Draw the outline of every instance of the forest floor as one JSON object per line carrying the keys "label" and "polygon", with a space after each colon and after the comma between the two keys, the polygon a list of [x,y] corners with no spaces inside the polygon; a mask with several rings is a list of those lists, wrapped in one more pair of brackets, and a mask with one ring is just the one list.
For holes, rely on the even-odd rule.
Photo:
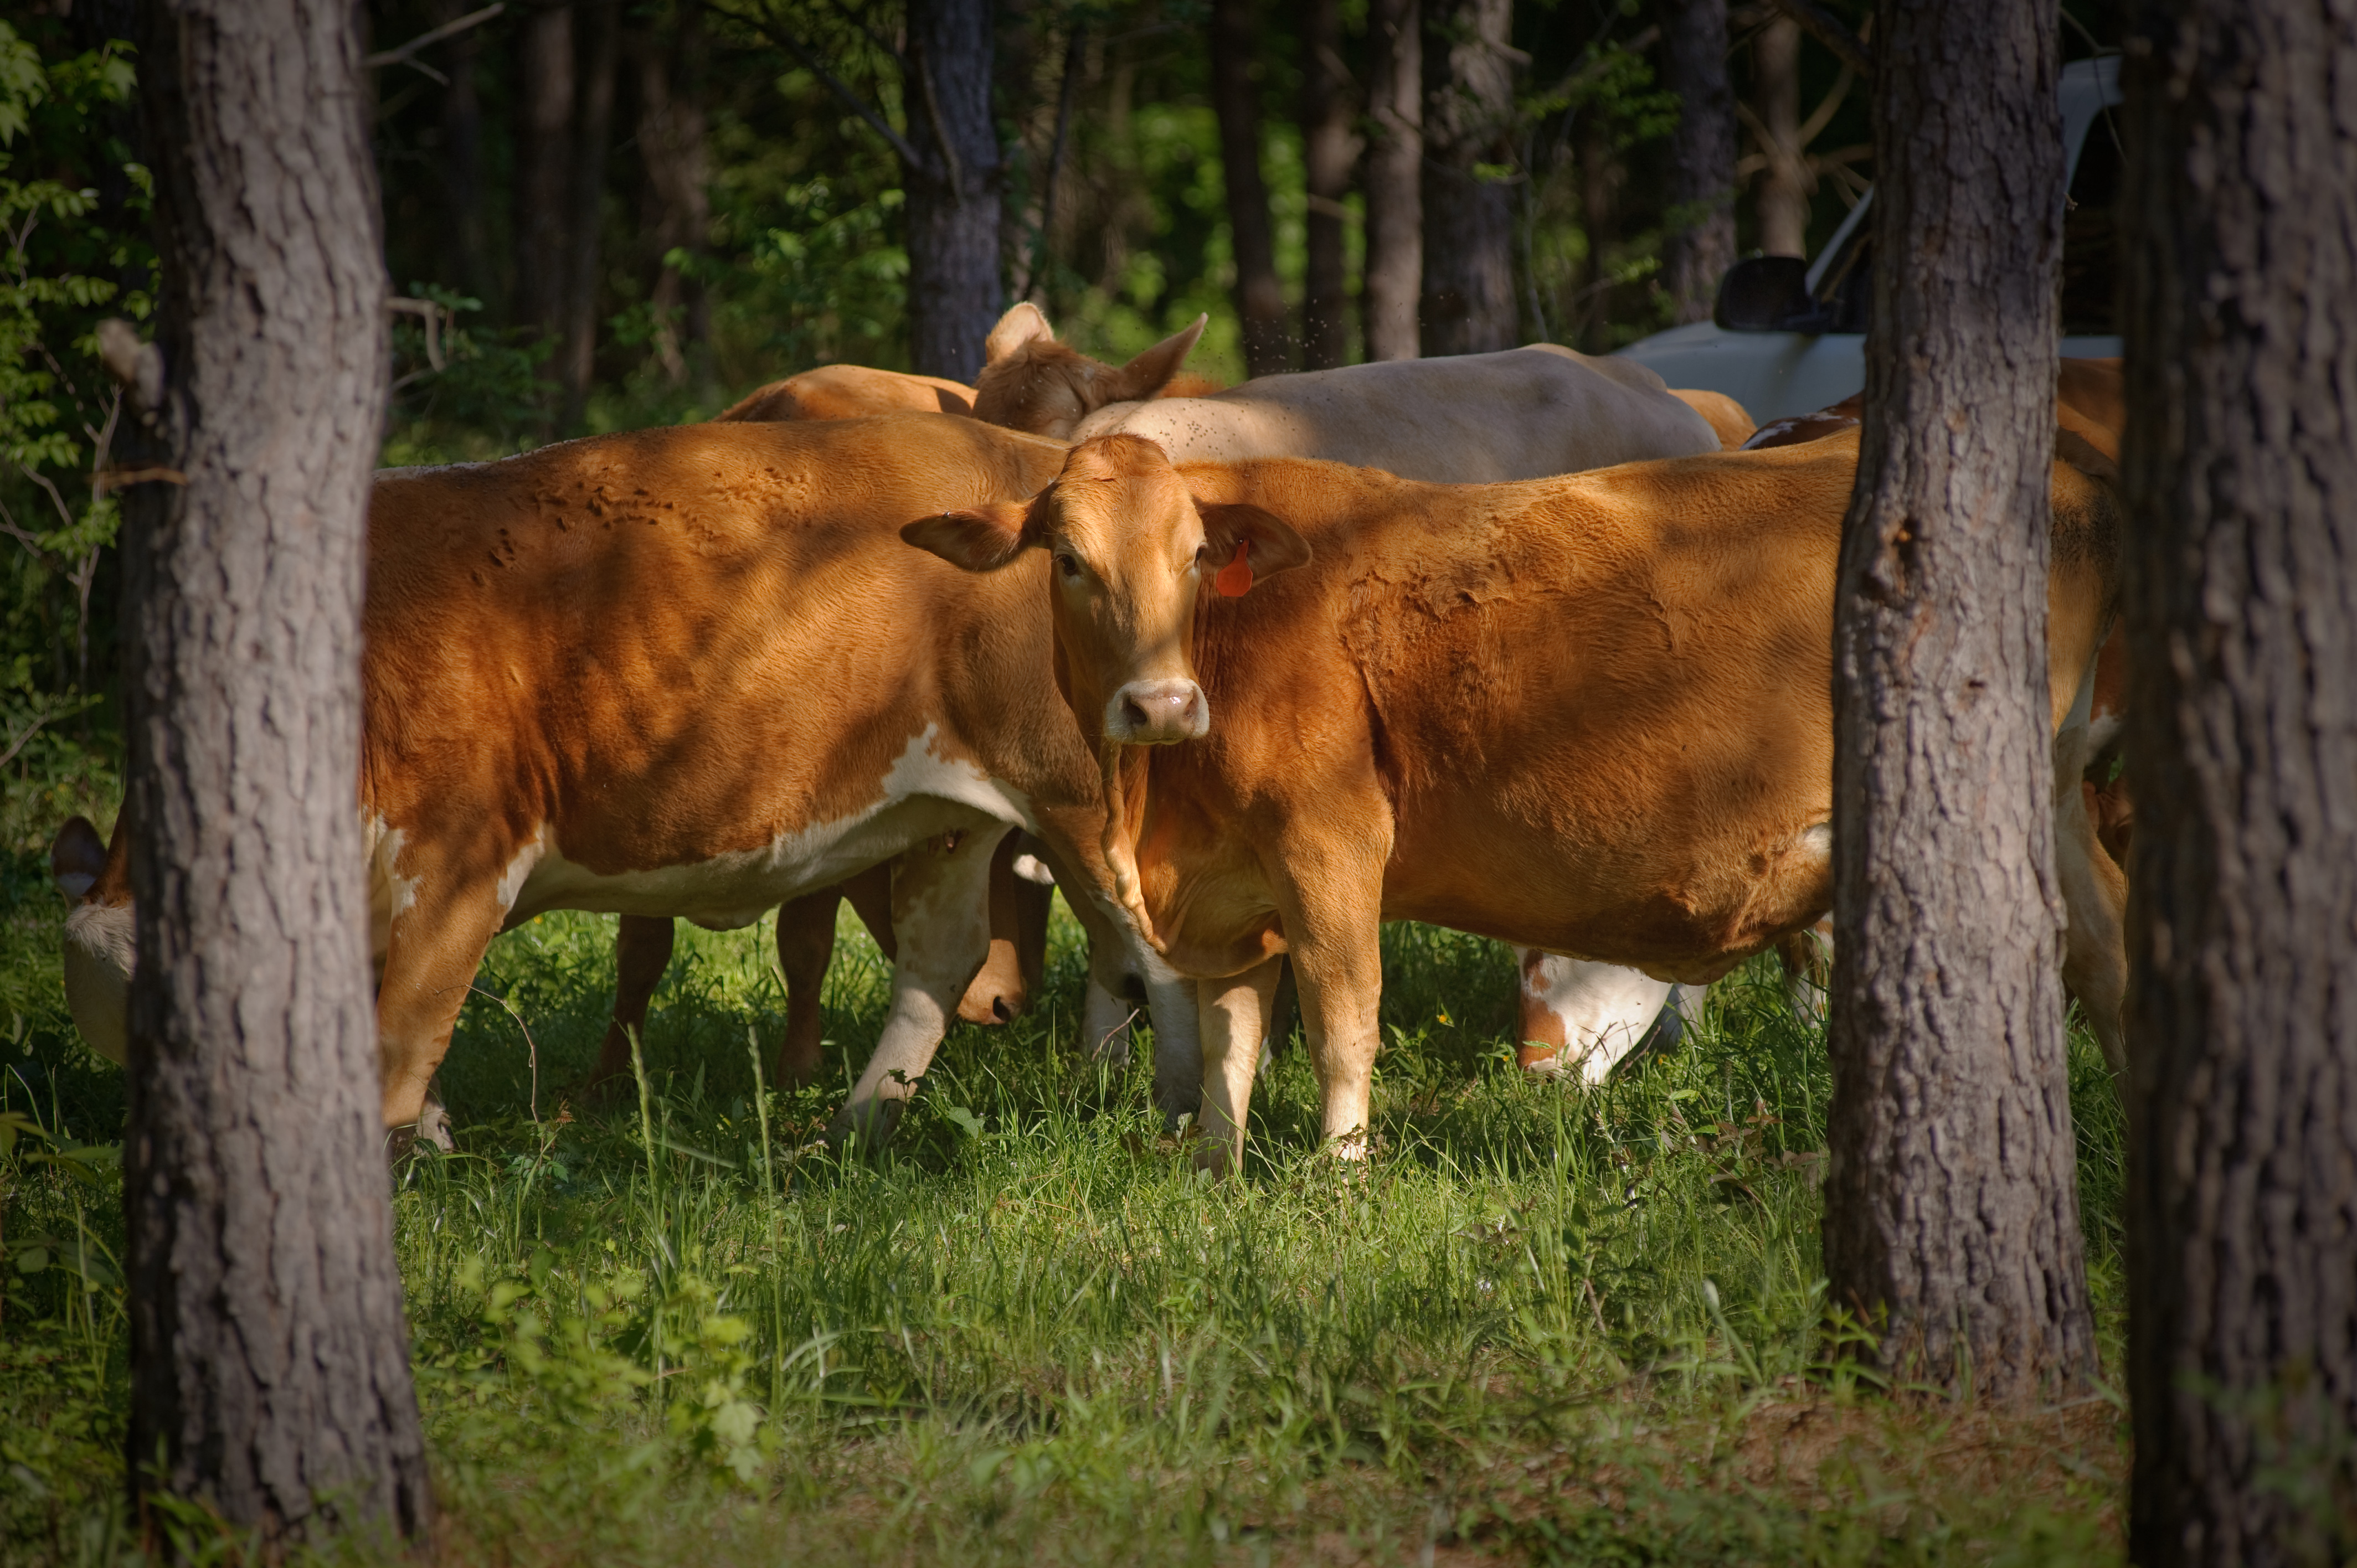
{"label": "forest floor", "polygon": [[[1822,1036],[1795,1021],[1771,970],[1757,965],[1713,989],[1706,1026],[1601,1088],[1530,1079],[1512,1067],[1512,964],[1496,944],[1419,927],[1389,930],[1375,1156],[1360,1171],[1318,1153],[1313,1074],[1297,1040],[1262,1082],[1244,1174],[1200,1179],[1147,1107],[1145,1062],[1110,1077],[1077,1057],[1082,954],[1060,906],[1045,994],[1009,1027],[957,1029],[883,1157],[845,1163],[812,1145],[882,1021],[887,966],[848,917],[827,992],[827,1066],[820,1088],[757,1096],[748,1042],[772,1048],[784,1020],[770,929],[683,935],[646,1032],[647,1089],[593,1104],[577,1091],[610,1005],[613,922],[548,916],[499,940],[467,1009],[443,1079],[460,1152],[396,1167],[398,1240],[441,1509],[438,1558],[454,1564],[1501,1562],[1976,1564],[2120,1561],[2126,1426],[2109,1388],[2008,1412],[1881,1389],[1846,1356],[1820,1281],[1817,1227],[1827,1073]],[[33,852],[51,827],[12,797],[0,900],[0,1105],[39,1124],[0,1160],[0,1562],[120,1563],[125,1379],[119,1185],[122,1080],[73,1039],[58,989],[59,903]],[[2091,1039],[2073,1032],[2072,1078],[2092,1287],[2108,1369],[2121,1355],[2121,1111]],[[242,1561],[226,1539],[199,1554]]]}

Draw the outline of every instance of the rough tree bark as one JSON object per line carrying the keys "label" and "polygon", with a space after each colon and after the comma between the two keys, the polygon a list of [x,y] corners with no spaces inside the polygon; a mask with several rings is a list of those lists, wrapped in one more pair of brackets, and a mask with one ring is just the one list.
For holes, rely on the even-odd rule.
{"label": "rough tree bark", "polygon": [[574,145],[569,174],[566,226],[569,235],[559,359],[565,396],[559,429],[568,434],[579,428],[595,369],[602,273],[602,208],[608,152],[611,137],[620,20],[619,0],[581,0],[576,4],[577,77]]}
{"label": "rough tree bark", "polygon": [[990,0],[909,0],[904,91],[909,143],[920,156],[916,166],[905,168],[909,268],[909,296],[911,362],[916,372],[973,382],[983,365],[983,342],[1004,306],[1000,248],[1001,154],[992,116],[993,35]]}
{"label": "rough tree bark", "polygon": [[1667,0],[1663,14],[1661,85],[1679,100],[1679,121],[1668,142],[1669,168],[1663,277],[1678,324],[1707,320],[1712,314],[1718,280],[1737,256],[1733,202],[1738,151],[1737,121],[1727,64],[1728,44],[1727,0]]}
{"label": "rough tree bark", "polygon": [[2046,622],[2062,176],[2055,0],[1878,0],[1872,117],[1878,158],[1875,295],[1860,467],[1841,555],[1835,612],[1835,948],[1829,1044],[1834,1079],[1823,1233],[1832,1297],[1875,1326],[1886,1367],[2007,1400],[2079,1381],[2093,1369],[2059,971],[2062,912],[2054,867]]}
{"label": "rough tree bark", "polygon": [[1760,31],[1753,45],[1753,113],[1764,134],[1762,151],[1766,160],[1758,189],[1757,206],[1761,250],[1770,255],[1805,256],[1809,212],[1809,193],[1800,142],[1800,54],[1802,32],[1797,22],[1781,16]]}
{"label": "rough tree bark", "polygon": [[1211,50],[1214,107],[1220,133],[1226,197],[1236,271],[1235,294],[1248,371],[1254,377],[1284,372],[1289,366],[1285,299],[1275,268],[1270,208],[1261,166],[1258,85],[1254,78],[1258,42],[1254,0],[1215,0],[1212,10]]}
{"label": "rough tree bark", "polygon": [[1349,338],[1344,200],[1359,149],[1352,129],[1353,109],[1350,81],[1341,57],[1342,31],[1340,0],[1308,0],[1303,11],[1304,81],[1301,116],[1308,203],[1303,314],[1303,369],[1337,368],[1349,360]]}
{"label": "rough tree bark", "polygon": [[569,4],[544,5],[527,13],[519,30],[519,120],[516,150],[513,323],[554,335],[563,331],[568,265],[567,219],[575,88],[574,9]]}
{"label": "rough tree bark", "polygon": [[2357,125],[2346,100],[2357,70],[2357,20],[2316,0],[2181,0],[2147,7],[2127,46],[2126,196],[2128,510],[2145,535],[2128,555],[2125,610],[2132,669],[2126,753],[2138,800],[2130,916],[2129,1385],[2136,1433],[2129,1553],[2143,1567],[2341,1562],[2357,1541]]}
{"label": "rough tree bark", "polygon": [[1367,93],[1370,138],[1361,174],[1366,212],[1366,236],[1361,299],[1366,358],[1371,360],[1414,359],[1421,353],[1417,317],[1423,264],[1423,233],[1420,170],[1422,162],[1422,48],[1420,0],[1368,0],[1369,57]]}
{"label": "rough tree bark", "polygon": [[1477,165],[1507,165],[1512,160],[1513,70],[1519,54],[1512,47],[1512,0],[1435,0],[1426,7],[1423,70],[1426,90],[1421,200],[1425,234],[1419,306],[1422,352],[1437,356],[1485,352],[1514,348],[1519,334],[1512,271],[1513,214],[1509,185],[1480,176]]}
{"label": "rough tree bark", "polygon": [[385,394],[387,352],[378,194],[361,104],[354,7],[345,0],[176,0],[147,7],[139,73],[156,156],[161,335],[138,381],[161,382],[134,467],[169,467],[186,480],[134,485],[124,534],[128,816],[140,958],[132,987],[126,1184],[132,1382],[129,1452],[133,1492],[193,1498],[271,1541],[355,1526],[423,1535],[430,1510],[424,1448],[408,1366],[381,1125],[357,783],[363,518]]}
{"label": "rough tree bark", "polygon": [[650,39],[640,54],[638,145],[647,179],[646,238],[654,280],[650,295],[654,310],[654,342],[658,357],[674,384],[688,379],[687,346],[708,343],[708,314],[701,286],[668,259],[677,251],[694,257],[703,251],[710,233],[705,94],[708,51],[701,0],[677,0],[668,38],[658,44]]}

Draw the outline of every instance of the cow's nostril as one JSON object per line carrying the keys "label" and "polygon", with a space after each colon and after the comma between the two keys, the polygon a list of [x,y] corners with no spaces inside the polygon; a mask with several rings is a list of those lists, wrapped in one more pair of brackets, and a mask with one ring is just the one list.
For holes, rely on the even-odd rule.
{"label": "cow's nostril", "polygon": [[1134,697],[1125,697],[1123,706],[1125,720],[1134,728],[1145,728],[1150,720],[1142,704]]}
{"label": "cow's nostril", "polygon": [[992,1012],[996,1020],[1002,1024],[1010,1022],[1015,1015],[1015,1011],[1004,996],[995,996],[992,1001]]}

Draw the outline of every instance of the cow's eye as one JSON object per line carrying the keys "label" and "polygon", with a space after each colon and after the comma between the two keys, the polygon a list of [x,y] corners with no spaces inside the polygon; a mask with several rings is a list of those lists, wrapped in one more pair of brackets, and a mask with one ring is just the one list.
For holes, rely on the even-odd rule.
{"label": "cow's eye", "polygon": [[1060,551],[1054,553],[1054,562],[1059,572],[1066,580],[1077,580],[1081,575],[1081,566],[1076,557],[1071,553]]}

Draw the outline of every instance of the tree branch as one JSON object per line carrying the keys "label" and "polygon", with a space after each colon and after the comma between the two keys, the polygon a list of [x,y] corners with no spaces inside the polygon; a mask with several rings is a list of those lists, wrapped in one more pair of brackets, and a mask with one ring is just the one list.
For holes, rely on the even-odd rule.
{"label": "tree branch", "polygon": [[365,56],[361,63],[365,69],[376,69],[410,61],[412,56],[417,52],[499,16],[505,8],[505,0],[496,0],[493,4],[433,29],[394,48]]}
{"label": "tree branch", "polygon": [[762,18],[713,4],[709,11],[753,30],[796,59],[892,147],[909,171],[927,173],[927,166],[913,145],[891,127],[871,105],[833,72],[799,38]]}
{"label": "tree branch", "polygon": [[1772,0],[1772,5],[1832,51],[1840,61],[1859,75],[1871,80],[1873,64],[1870,49],[1846,25],[1813,0]]}

